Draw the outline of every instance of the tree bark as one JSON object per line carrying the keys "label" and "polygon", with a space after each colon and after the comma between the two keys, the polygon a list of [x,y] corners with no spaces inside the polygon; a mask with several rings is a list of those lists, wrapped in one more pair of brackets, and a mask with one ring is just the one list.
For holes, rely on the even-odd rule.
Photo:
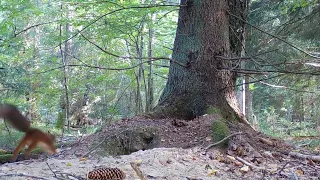
{"label": "tree bark", "polygon": [[[235,86],[236,74],[231,71],[221,69],[233,67],[231,62],[221,57],[231,57],[232,52],[238,52],[235,50],[241,49],[241,43],[233,44],[236,48],[230,46],[230,39],[236,36],[229,34],[229,14],[228,16],[229,5],[237,1],[215,0],[182,0],[179,15],[178,25],[174,45],[174,49],[172,57],[174,61],[170,65],[168,80],[166,86],[154,111],[153,115],[160,117],[173,117],[187,119],[191,119],[195,117],[200,116],[208,112],[208,110],[218,110],[226,119],[239,119],[243,118],[237,104],[234,90]],[[175,61],[185,65],[185,66],[178,65]]]}

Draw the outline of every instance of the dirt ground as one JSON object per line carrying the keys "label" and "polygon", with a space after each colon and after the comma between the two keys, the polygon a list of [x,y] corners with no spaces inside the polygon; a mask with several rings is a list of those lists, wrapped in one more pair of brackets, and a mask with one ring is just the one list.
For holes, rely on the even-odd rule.
{"label": "dirt ground", "polygon": [[[147,179],[197,180],[216,179],[320,179],[320,162],[307,159],[297,159],[287,154],[294,150],[292,145],[289,145],[275,138],[270,138],[259,133],[252,131],[241,125],[232,128],[232,134],[241,131],[250,133],[246,134],[241,134],[231,137],[231,144],[228,149],[221,149],[214,147],[207,150],[204,148],[213,143],[210,134],[211,130],[210,125],[215,118],[214,117],[204,116],[191,121],[186,122],[173,119],[149,119],[142,117],[136,117],[129,119],[124,119],[105,128],[101,131],[93,135],[84,136],[75,140],[68,146],[64,146],[60,147],[60,153],[54,156],[42,159],[22,161],[15,163],[8,163],[0,166],[0,179],[58,179],[69,174],[69,180],[71,177],[85,178],[87,173],[92,170],[99,167],[116,167],[124,171],[128,180],[135,179],[140,179],[129,163],[134,162],[140,164],[140,169]],[[143,150],[127,155],[102,157],[97,154],[99,147],[93,148],[92,144],[98,144],[110,135],[115,134],[121,129],[125,128],[133,129],[137,127],[150,127],[148,126],[160,129],[159,133],[160,143],[157,148],[147,150]],[[298,149],[300,153],[310,153],[302,149]],[[313,153],[312,156],[319,156],[320,154]],[[81,157],[86,154],[86,158]]]}

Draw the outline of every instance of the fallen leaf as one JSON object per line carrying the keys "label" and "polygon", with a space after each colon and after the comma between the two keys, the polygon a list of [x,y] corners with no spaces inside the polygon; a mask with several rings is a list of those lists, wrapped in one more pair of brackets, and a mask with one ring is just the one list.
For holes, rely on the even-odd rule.
{"label": "fallen leaf", "polygon": [[223,161],[223,157],[220,156],[216,158],[217,161],[222,162]]}
{"label": "fallen leaf", "polygon": [[213,139],[209,136],[207,136],[205,140],[207,141],[211,141]]}
{"label": "fallen leaf", "polygon": [[226,156],[229,160],[233,161],[237,160],[232,156],[228,155]]}
{"label": "fallen leaf", "polygon": [[313,166],[315,166],[315,163],[310,159],[306,160],[308,161],[307,164]]}
{"label": "fallen leaf", "polygon": [[243,166],[243,163],[239,162],[240,161],[235,161],[234,164],[236,166]]}
{"label": "fallen leaf", "polygon": [[270,169],[271,172],[276,172],[277,171],[279,167],[278,168],[278,164],[270,163],[267,165],[268,169]]}
{"label": "fallen leaf", "polygon": [[6,172],[10,171],[10,168],[6,167],[4,167],[0,169],[4,172]]}
{"label": "fallen leaf", "polygon": [[208,169],[208,175],[209,177],[214,176],[215,176],[218,171],[213,169]]}
{"label": "fallen leaf", "polygon": [[300,176],[304,174],[304,171],[302,169],[298,169],[294,172],[299,175],[300,175]]}
{"label": "fallen leaf", "polygon": [[142,160],[136,160],[135,162],[139,167],[142,163]]}
{"label": "fallen leaf", "polygon": [[241,172],[245,173],[249,171],[249,166],[243,166],[240,170]]}
{"label": "fallen leaf", "polygon": [[192,159],[193,161],[193,157],[187,156],[183,157],[182,160],[186,162],[190,162]]}
{"label": "fallen leaf", "polygon": [[69,161],[68,163],[67,161],[66,166],[72,166],[72,165]]}

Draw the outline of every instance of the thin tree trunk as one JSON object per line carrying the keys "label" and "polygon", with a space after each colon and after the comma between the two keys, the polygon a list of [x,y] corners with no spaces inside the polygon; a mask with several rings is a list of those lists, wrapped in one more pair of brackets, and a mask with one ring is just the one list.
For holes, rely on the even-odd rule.
{"label": "thin tree trunk", "polygon": [[[63,66],[64,64],[63,73],[63,80],[64,94],[64,98],[65,104],[64,102],[65,117],[67,124],[67,129],[69,132],[70,128],[69,112],[70,108],[69,105],[70,105],[69,101],[68,84],[68,73],[69,75],[68,60],[67,55],[70,49],[71,45],[68,43],[71,43],[67,41],[64,45],[64,53],[63,50],[62,44],[61,42],[59,47],[60,49],[61,58]],[[70,31],[70,26],[68,23],[66,26],[66,33],[68,34]],[[60,37],[62,37],[63,30],[63,26],[61,24],[60,26]],[[62,11],[63,7],[61,4],[61,9]],[[64,133],[64,128],[62,130]],[[68,14],[69,16],[69,11]]]}
{"label": "thin tree trunk", "polygon": [[[39,30],[40,27],[35,27],[32,29],[30,29],[25,32],[26,36],[25,41],[26,49],[32,49],[33,59],[34,60],[28,60],[26,68],[27,71],[32,70],[35,68],[35,64],[37,64],[37,57],[39,56],[38,45],[40,41]],[[36,97],[34,96],[34,92],[38,90],[36,89],[40,87],[39,86],[38,78],[32,78],[34,79],[29,79],[29,88],[25,94],[26,96],[26,100],[28,103],[28,110],[26,113],[27,118],[34,121],[40,117],[37,113],[37,108]],[[31,25],[28,19],[27,27],[30,27]],[[39,1],[35,1],[37,5],[38,7],[39,5]],[[28,75],[26,75],[30,78],[32,77]],[[34,34],[32,39],[32,34]]]}
{"label": "thin tree trunk", "polygon": [[[148,73],[148,80],[146,98],[146,110],[145,110],[147,113],[150,112],[153,107],[154,99],[153,79],[153,61],[151,61],[153,56],[153,39],[154,31],[152,26],[149,26],[149,35],[148,52],[148,59],[150,60],[148,63],[149,72]],[[155,18],[155,16],[152,12],[151,17],[151,25]]]}
{"label": "thin tree trunk", "polygon": [[246,119],[250,120],[251,118],[252,120],[252,97],[250,92],[249,83],[248,83],[250,80],[249,76],[244,76],[245,80],[245,107],[245,115]]}
{"label": "thin tree trunk", "polygon": [[[64,47],[65,50],[64,55],[64,71],[65,69],[64,78],[64,82],[66,101],[66,119],[68,131],[70,130],[70,107],[69,94],[68,79],[70,70],[69,63],[70,59],[68,55],[68,54],[72,54],[71,50],[72,44],[72,40],[68,40],[70,41],[66,41]],[[71,34],[71,26],[68,22],[66,25],[66,33],[67,35]],[[70,10],[71,9],[67,8],[67,18],[70,18]]]}
{"label": "thin tree trunk", "polygon": [[[143,31],[144,27],[144,22],[142,22],[141,25],[140,32],[137,38],[136,47],[136,51],[138,59],[138,63],[140,63],[140,65],[138,68],[136,76],[137,87],[136,92],[136,101],[137,109],[136,114],[141,114],[139,113],[143,112],[143,105],[141,92],[142,90],[142,84],[144,84],[145,90],[146,93],[146,87],[144,71],[143,59],[144,43]],[[141,82],[143,81],[144,83]],[[139,39],[140,37],[140,41]]]}
{"label": "thin tree trunk", "polygon": [[[29,83],[29,87],[31,87],[31,88],[26,90],[25,94],[26,100],[28,104],[28,109],[25,116],[30,120],[34,120],[33,117],[33,99],[32,84],[31,76],[27,74],[27,76],[30,82]],[[25,33],[25,47],[23,48],[27,49],[31,48],[31,43],[30,30],[27,30]],[[31,68],[31,66],[34,66],[30,64],[32,63],[28,63],[27,61],[25,69],[26,68],[27,71],[33,70]],[[27,27],[31,26],[28,20]]]}
{"label": "thin tree trunk", "polygon": [[134,113],[138,114],[142,112],[142,104],[141,89],[141,68],[139,67],[138,71],[136,73],[136,93],[135,100],[136,108],[136,112]]}

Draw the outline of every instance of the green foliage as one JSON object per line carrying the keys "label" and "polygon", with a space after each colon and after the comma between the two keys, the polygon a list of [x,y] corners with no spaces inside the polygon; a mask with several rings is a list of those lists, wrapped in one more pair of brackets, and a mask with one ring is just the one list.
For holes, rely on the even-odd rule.
{"label": "green foliage", "polygon": [[256,86],[255,88],[254,83],[253,83],[249,85],[249,90],[252,91],[256,89]]}
{"label": "green foliage", "polygon": [[220,109],[219,109],[215,107],[211,106],[209,107],[208,107],[205,114],[220,114]]}
{"label": "green foliage", "polygon": [[[222,120],[217,120],[213,122],[211,126],[212,130],[212,137],[214,142],[217,142],[221,140],[229,135],[230,135],[230,131],[226,123]],[[228,140],[224,141],[221,145],[223,146],[227,146],[228,144]]]}
{"label": "green foliage", "polygon": [[61,112],[59,112],[58,115],[58,119],[56,120],[55,127],[58,129],[63,129],[65,124],[65,113]]}
{"label": "green foliage", "polygon": [[[152,66],[152,73],[155,102],[156,102],[164,86],[168,72],[169,62],[167,58],[171,55],[177,19],[177,7],[171,6],[161,6],[153,7],[153,4],[165,4],[161,1],[146,1],[143,5],[139,0],[128,1],[106,2],[101,3],[91,2],[80,3],[76,1],[61,2],[15,1],[3,0],[0,4],[0,90],[2,94],[0,102],[16,104],[24,112],[31,111],[38,115],[40,119],[56,125],[57,128],[61,128],[63,124],[61,114],[57,113],[61,111],[61,105],[65,95],[64,77],[67,77],[68,96],[70,107],[70,117],[80,108],[85,95],[87,95],[87,105],[91,106],[89,117],[96,121],[131,116],[136,113],[136,103],[137,75],[139,71],[143,70],[143,74],[138,75],[144,78],[140,80],[141,102],[145,105],[146,97],[147,75],[150,71],[148,62],[149,34],[149,29],[153,30],[152,56],[165,58],[152,62],[160,66]],[[65,74],[61,52],[69,65],[66,69],[67,74]],[[67,53],[65,41],[69,39],[70,49]],[[166,4],[174,4],[179,2],[170,1]],[[68,25],[72,30],[66,29]]]}
{"label": "green foliage", "polygon": [[[318,86],[319,78],[308,73],[317,72],[316,68],[305,64],[312,59],[305,53],[296,49],[299,49],[309,53],[314,54],[319,53],[319,29],[318,25],[319,14],[317,6],[318,1],[310,0],[298,0],[292,1],[286,0],[276,3],[269,1],[256,0],[252,2],[248,20],[252,24],[263,30],[263,32],[248,26],[248,34],[246,42],[247,56],[253,56],[259,52],[272,51],[258,56],[252,61],[247,61],[244,68],[267,73],[262,75],[250,75],[250,80],[255,82],[253,87],[249,87],[252,97],[252,110],[255,117],[248,118],[256,118],[259,130],[269,135],[280,137],[285,139],[294,136],[313,136],[318,134],[316,128],[319,117],[319,108],[320,103]],[[285,43],[277,38],[281,38],[289,43]],[[267,33],[275,35],[275,38],[267,34]]]}
{"label": "green foliage", "polygon": [[8,149],[13,150],[17,145],[22,137],[24,133],[19,132],[15,131],[11,131],[10,134],[6,131],[2,130],[0,133],[1,137],[0,135],[0,140],[1,148],[8,150]]}
{"label": "green foliage", "polygon": [[4,150],[0,149],[0,155],[8,154],[10,152],[8,152]]}
{"label": "green foliage", "polygon": [[317,133],[316,125],[315,121],[306,121],[302,122],[289,120],[281,117],[281,115],[276,112],[275,108],[271,107],[270,109],[264,111],[260,118],[259,125],[259,130],[266,134],[273,136],[282,138],[286,139],[288,138],[298,136],[296,137],[305,136],[317,136],[318,132]]}

